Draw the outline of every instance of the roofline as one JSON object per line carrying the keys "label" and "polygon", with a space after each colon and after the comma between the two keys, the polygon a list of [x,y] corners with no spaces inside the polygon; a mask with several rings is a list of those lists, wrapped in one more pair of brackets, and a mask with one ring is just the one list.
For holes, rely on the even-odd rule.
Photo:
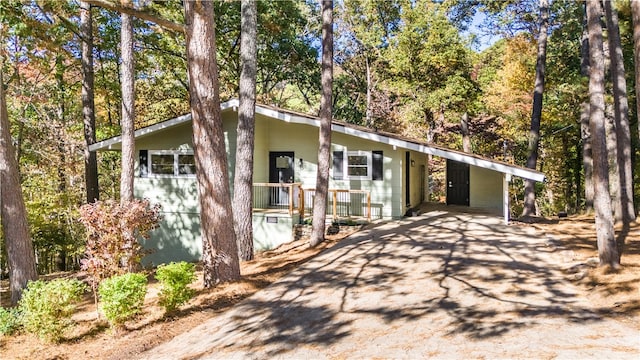
{"label": "roofline", "polygon": [[[192,115],[190,113],[181,116],[145,127],[135,131],[134,134],[134,138],[136,138],[144,136],[160,130],[172,127],[192,120]],[[108,150],[115,150],[114,145],[122,142],[122,136],[120,135],[95,143],[89,146],[89,151]],[[221,106],[221,111],[231,108],[239,106],[239,102],[236,98],[220,104]]]}
{"label": "roofline", "polygon": [[[332,131],[360,138],[407,149],[456,161],[475,166],[492,170],[530,180],[541,182],[545,180],[545,175],[538,171],[481,157],[477,155],[464,153],[455,150],[443,148],[413,140],[403,139],[392,134],[380,133],[353,125],[334,121],[331,127]],[[290,123],[309,125],[320,128],[320,119],[307,115],[299,114],[258,104],[256,104],[255,111],[256,113]],[[136,138],[147,135],[160,130],[191,121],[191,113],[159,123],[138,130],[133,134]],[[114,150],[114,145],[123,141],[120,135],[88,146],[90,151],[105,150]],[[221,104],[221,111],[239,107],[239,99],[233,99]]]}

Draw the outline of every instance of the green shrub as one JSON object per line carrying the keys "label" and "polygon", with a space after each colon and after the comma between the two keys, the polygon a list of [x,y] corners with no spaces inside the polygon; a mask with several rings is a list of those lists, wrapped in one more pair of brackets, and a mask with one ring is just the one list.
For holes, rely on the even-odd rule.
{"label": "green shrub", "polygon": [[18,310],[15,308],[11,308],[7,309],[7,308],[0,307],[0,335],[12,335],[20,326],[20,318]]}
{"label": "green shrub", "polygon": [[19,303],[19,310],[22,315],[22,324],[27,332],[35,334],[44,341],[57,342],[61,340],[64,332],[73,324],[70,318],[75,309],[77,302],[81,300],[82,294],[87,290],[87,286],[79,280],[73,279],[58,279],[47,282],[43,281],[37,281],[29,282],[27,288],[23,293],[22,298]]}
{"label": "green shrub", "polygon": [[159,304],[164,307],[166,312],[170,312],[174,310],[191,299],[196,292],[187,286],[196,280],[195,269],[195,264],[184,262],[172,262],[167,265],[162,265],[157,268],[155,278],[161,283],[162,287],[159,297]]}
{"label": "green shrub", "polygon": [[100,306],[105,316],[111,325],[115,327],[120,327],[128,320],[140,313],[142,309],[146,292],[147,280],[145,275],[138,273],[128,273],[126,274],[114,276],[103,281],[99,286]]}

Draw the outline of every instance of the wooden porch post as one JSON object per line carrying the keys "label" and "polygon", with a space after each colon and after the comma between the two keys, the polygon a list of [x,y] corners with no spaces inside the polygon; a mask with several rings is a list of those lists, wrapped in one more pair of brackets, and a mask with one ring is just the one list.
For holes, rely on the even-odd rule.
{"label": "wooden porch post", "polygon": [[299,207],[300,219],[301,221],[304,220],[304,199],[305,199],[304,195],[304,191],[301,185],[298,186],[299,190]]}
{"label": "wooden porch post", "polygon": [[337,210],[337,190],[333,190],[333,209],[332,207],[333,213],[333,217],[332,221],[336,222]]}
{"label": "wooden porch post", "polygon": [[294,184],[289,185],[290,189],[289,190],[289,205],[288,203],[289,211],[289,215],[292,216],[293,214],[293,202]]}

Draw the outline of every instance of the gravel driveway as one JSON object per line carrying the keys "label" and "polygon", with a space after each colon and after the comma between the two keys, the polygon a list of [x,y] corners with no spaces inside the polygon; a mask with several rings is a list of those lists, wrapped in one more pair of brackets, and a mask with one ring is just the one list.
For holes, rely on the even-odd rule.
{"label": "gravel driveway", "polygon": [[235,358],[285,358],[289,359],[356,358],[487,358],[640,359],[640,334],[637,328],[599,316],[562,271],[572,262],[572,253],[555,247],[553,240],[526,226],[505,226],[500,218],[484,215],[435,210],[406,220],[373,225],[336,245],[267,288],[247,299],[229,311],[149,351],[145,355],[150,359]]}

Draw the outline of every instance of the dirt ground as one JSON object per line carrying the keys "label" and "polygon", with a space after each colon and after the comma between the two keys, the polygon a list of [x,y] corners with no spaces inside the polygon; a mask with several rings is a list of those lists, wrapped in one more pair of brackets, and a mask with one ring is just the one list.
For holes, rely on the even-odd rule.
{"label": "dirt ground", "polygon": [[[259,290],[267,286],[315,256],[320,251],[338,244],[345,234],[340,234],[332,237],[318,248],[310,249],[304,240],[291,243],[272,251],[260,254],[256,260],[242,264],[243,280],[237,283],[226,284],[210,290],[203,289],[200,283],[196,284],[197,296],[178,313],[171,317],[165,317],[156,302],[157,286],[152,282],[147,297],[145,311],[138,319],[127,324],[127,330],[117,334],[110,331],[103,320],[97,320],[92,299],[89,295],[74,317],[78,324],[61,344],[53,345],[43,343],[31,335],[22,334],[0,339],[0,359],[65,359],[80,356],[99,359],[125,359],[136,358],[144,352],[181,334],[232,308],[236,304]],[[556,243],[551,245],[568,249],[575,265],[566,270],[566,277],[575,283],[583,296],[587,298],[593,311],[618,320],[640,330],[640,224],[635,223],[628,229],[618,229],[618,235],[625,238],[626,246],[622,260],[623,268],[615,274],[596,267],[597,253],[595,246],[595,232],[593,219],[588,217],[572,217],[567,219],[541,219],[531,224],[513,222],[513,226],[532,227],[550,235]],[[3,300],[7,299],[6,284],[2,284]]]}
{"label": "dirt ground", "polygon": [[578,264],[567,270],[569,276],[584,290],[584,294],[589,300],[595,309],[599,309],[604,314],[609,314],[621,320],[636,326],[640,330],[640,221],[633,222],[628,228],[624,228],[620,225],[616,225],[616,236],[619,243],[624,242],[623,253],[621,260],[622,268],[618,271],[611,271],[605,268],[597,268],[598,258],[595,235],[595,225],[593,217],[587,216],[574,216],[569,218],[539,219],[530,225],[543,232],[550,234],[564,246],[574,252],[574,259]]}

